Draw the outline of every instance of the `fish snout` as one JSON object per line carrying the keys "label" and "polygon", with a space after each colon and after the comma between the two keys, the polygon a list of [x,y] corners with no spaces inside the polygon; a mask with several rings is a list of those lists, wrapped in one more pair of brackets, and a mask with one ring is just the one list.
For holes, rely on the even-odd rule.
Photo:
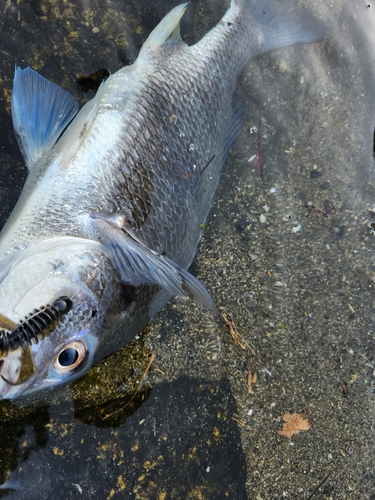
{"label": "fish snout", "polygon": [[25,382],[29,381],[36,373],[36,369],[34,361],[34,355],[29,344],[25,343],[20,347],[3,354],[0,358],[0,399],[12,397],[21,393],[25,390]]}
{"label": "fish snout", "polygon": [[22,366],[22,362],[20,353],[12,352],[6,357],[0,359],[0,398],[6,398],[11,397],[9,391],[13,390],[17,387]]}

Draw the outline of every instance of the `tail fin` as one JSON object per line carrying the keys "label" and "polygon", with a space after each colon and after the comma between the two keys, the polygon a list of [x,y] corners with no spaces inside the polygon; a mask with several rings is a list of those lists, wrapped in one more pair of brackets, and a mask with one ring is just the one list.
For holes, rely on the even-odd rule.
{"label": "tail fin", "polygon": [[287,4],[285,0],[278,2],[274,0],[232,0],[231,5],[250,10],[254,18],[260,25],[264,36],[264,40],[262,46],[262,52],[266,52],[273,49],[304,42],[309,43],[318,41],[322,39],[324,35],[324,29],[321,23],[314,18],[310,12],[303,8]]}

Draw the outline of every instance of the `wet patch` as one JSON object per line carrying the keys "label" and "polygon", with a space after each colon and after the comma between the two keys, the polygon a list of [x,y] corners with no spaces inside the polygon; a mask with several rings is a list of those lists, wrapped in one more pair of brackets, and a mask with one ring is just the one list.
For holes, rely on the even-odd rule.
{"label": "wet patch", "polygon": [[[15,462],[10,468],[15,471],[9,475],[9,484],[15,484],[16,491],[7,497],[27,500],[53,498],[58,499],[99,497],[104,499],[129,497],[174,499],[179,498],[201,498],[216,500],[220,498],[246,498],[246,465],[236,421],[237,410],[228,382],[223,380],[213,384],[204,380],[196,380],[182,377],[172,382],[159,384],[154,387],[148,399],[135,414],[129,417],[125,423],[115,428],[99,428],[84,424],[74,418],[69,403],[61,404],[45,409],[45,419],[41,420],[35,413],[29,414],[28,420],[14,423],[14,428],[20,428],[19,437],[8,432]],[[29,426],[34,419],[34,427]]]}

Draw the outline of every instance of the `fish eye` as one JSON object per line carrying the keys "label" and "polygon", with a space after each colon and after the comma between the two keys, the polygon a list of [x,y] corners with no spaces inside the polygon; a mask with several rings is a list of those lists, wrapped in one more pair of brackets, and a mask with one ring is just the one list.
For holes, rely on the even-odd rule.
{"label": "fish eye", "polygon": [[86,344],[80,340],[76,340],[66,345],[55,358],[54,365],[55,370],[60,374],[69,373],[81,367],[85,362],[87,358],[88,354],[88,350]]}
{"label": "fish eye", "polygon": [[74,364],[77,360],[79,356],[79,354],[77,350],[72,347],[69,347],[61,352],[58,357],[58,362],[59,362],[61,366],[66,367],[74,365]]}

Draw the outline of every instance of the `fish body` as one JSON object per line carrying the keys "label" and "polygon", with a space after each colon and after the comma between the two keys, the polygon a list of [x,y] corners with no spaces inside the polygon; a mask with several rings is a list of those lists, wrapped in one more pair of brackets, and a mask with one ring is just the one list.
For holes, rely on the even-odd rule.
{"label": "fish body", "polygon": [[[244,109],[235,92],[238,77],[248,59],[275,47],[318,40],[322,34],[320,27],[310,18],[293,17],[288,9],[275,10],[270,1],[232,0],[231,6],[220,22],[196,44],[188,47],[179,36],[179,23],[187,4],[175,7],[150,34],[135,63],[112,74],[100,87],[95,97],[78,112],[74,98],[30,69],[16,69],[12,101],[12,115],[16,136],[29,170],[29,175],[20,198],[0,236],[0,315],[15,325],[23,318],[46,304],[52,304],[62,296],[70,297],[73,307],[39,343],[25,341],[25,346],[3,354],[0,364],[0,396],[11,398],[75,379],[87,371],[91,365],[130,341],[173,295],[187,296],[215,312],[214,302],[204,286],[186,271],[194,257],[228,151],[241,131]],[[27,378],[19,379],[24,353],[29,349],[35,365]],[[8,327],[2,337],[11,335]]]}

